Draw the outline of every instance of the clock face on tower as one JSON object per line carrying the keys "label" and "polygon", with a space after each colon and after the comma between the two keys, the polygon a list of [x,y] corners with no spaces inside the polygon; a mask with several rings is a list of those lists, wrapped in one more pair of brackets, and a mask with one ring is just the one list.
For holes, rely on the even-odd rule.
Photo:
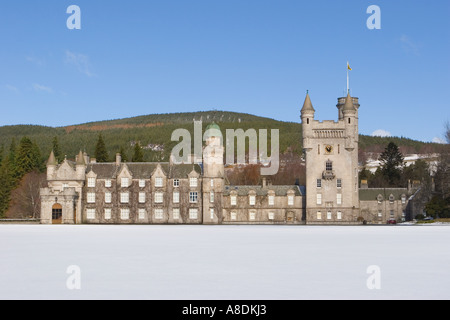
{"label": "clock face on tower", "polygon": [[325,147],[325,151],[327,154],[331,154],[333,150],[333,147],[330,145],[326,145]]}

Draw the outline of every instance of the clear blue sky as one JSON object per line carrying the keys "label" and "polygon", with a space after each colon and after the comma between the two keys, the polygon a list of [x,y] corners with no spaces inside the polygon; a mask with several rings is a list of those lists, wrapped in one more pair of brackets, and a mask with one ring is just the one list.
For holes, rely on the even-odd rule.
{"label": "clear blue sky", "polygon": [[[360,133],[369,135],[377,130],[424,141],[442,137],[445,123],[450,117],[450,1],[392,1],[206,0],[123,1],[85,0],[1,0],[0,5],[0,104],[2,111],[0,125],[27,124],[58,126],[156,113],[183,112],[215,109],[248,113],[283,120],[299,122],[299,113],[308,89],[319,120],[337,119],[336,102],[346,89],[346,63],[348,59],[352,68],[350,82],[352,95],[360,97]],[[73,3],[81,7],[81,30],[68,30],[66,8]],[[381,7],[381,30],[369,30],[366,25],[368,6],[373,4]]]}

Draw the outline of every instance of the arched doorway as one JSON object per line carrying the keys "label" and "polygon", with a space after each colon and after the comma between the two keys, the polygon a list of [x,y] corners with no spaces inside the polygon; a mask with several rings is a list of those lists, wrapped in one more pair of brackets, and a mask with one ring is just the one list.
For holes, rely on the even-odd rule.
{"label": "arched doorway", "polygon": [[52,224],[62,224],[62,206],[59,204],[54,204],[52,208]]}

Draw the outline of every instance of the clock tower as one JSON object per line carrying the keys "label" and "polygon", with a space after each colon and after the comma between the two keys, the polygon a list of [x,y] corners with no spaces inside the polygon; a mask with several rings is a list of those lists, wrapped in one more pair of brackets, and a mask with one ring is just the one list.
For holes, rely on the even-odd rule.
{"label": "clock tower", "polygon": [[358,164],[358,143],[359,139],[358,124],[359,99],[350,96],[338,98],[338,121],[326,120],[321,122],[314,119],[315,113],[309,94],[307,94],[301,113],[303,140],[303,145],[306,161],[306,224],[354,224],[361,223],[359,203]]}

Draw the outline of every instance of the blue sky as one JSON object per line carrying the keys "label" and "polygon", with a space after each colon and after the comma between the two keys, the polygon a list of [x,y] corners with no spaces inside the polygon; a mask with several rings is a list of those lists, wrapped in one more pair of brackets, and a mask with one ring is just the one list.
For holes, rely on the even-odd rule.
{"label": "blue sky", "polygon": [[[319,120],[337,119],[336,100],[345,93],[347,59],[353,69],[350,74],[351,94],[360,98],[360,133],[369,135],[378,130],[423,141],[442,138],[445,122],[450,119],[450,1],[384,1],[214,0],[166,1],[4,0],[0,2],[0,105],[3,111],[0,125],[27,124],[59,126],[157,113],[202,111],[214,109],[249,113],[281,120],[300,122],[300,109],[308,89]],[[66,25],[68,6],[73,4],[81,7],[81,30],[69,30]],[[381,30],[369,30],[366,25],[368,6],[375,4],[381,8]]]}

